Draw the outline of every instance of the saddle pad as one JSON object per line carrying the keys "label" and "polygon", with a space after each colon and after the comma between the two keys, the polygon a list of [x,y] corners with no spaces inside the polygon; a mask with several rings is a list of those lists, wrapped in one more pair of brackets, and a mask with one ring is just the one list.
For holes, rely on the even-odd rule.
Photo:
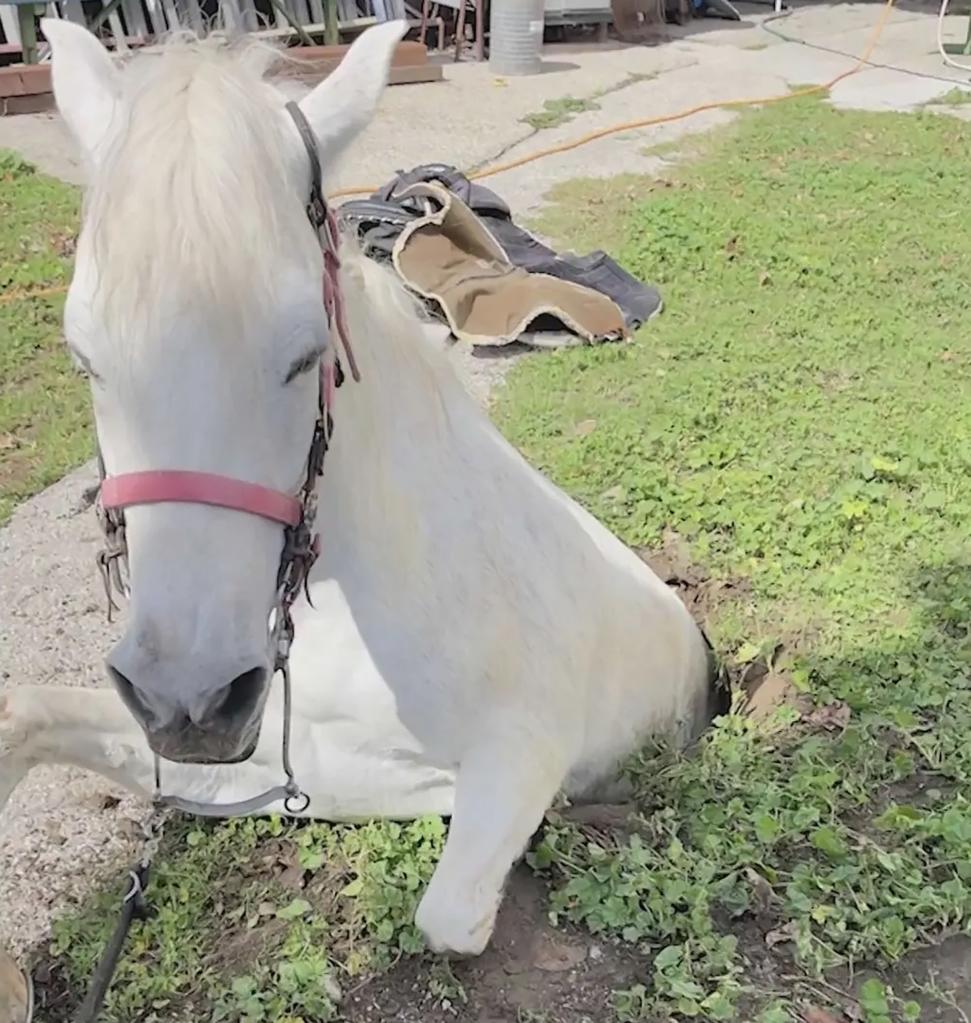
{"label": "saddle pad", "polygon": [[541,323],[564,327],[590,343],[628,337],[624,315],[616,303],[596,291],[546,274],[532,273],[512,263],[498,242],[477,217],[455,194],[433,181],[415,183],[397,194],[397,198],[420,196],[428,200],[425,213],[404,227],[393,248],[392,261],[399,275],[412,290],[439,306],[456,338],[477,345],[509,344]]}

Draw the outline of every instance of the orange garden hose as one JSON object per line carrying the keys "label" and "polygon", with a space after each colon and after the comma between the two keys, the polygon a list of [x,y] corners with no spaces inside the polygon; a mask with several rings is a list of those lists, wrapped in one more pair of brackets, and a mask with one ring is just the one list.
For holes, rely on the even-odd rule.
{"label": "orange garden hose", "polygon": [[[757,98],[717,101],[698,105],[676,113],[628,121],[591,132],[576,139],[537,151],[517,159],[493,165],[466,175],[473,180],[490,177],[548,157],[573,150],[589,143],[617,133],[681,121],[700,113],[720,109],[734,109],[782,102],[803,96],[827,91],[841,81],[857,73],[866,65],[876,46],[894,6],[895,0],[885,0],[880,17],[863,52],[852,67],[822,84],[802,88],[784,94]],[[12,290],[0,295],[0,306],[22,299],[51,297],[63,293],[68,289],[63,285],[34,289]],[[354,195],[370,194],[380,189],[380,184],[345,188],[332,193],[329,198],[334,199]]]}
{"label": "orange garden hose", "polygon": [[[473,180],[489,177],[553,155],[573,150],[589,143],[620,132],[676,122],[703,112],[719,109],[732,109],[781,102],[798,97],[828,90],[841,81],[860,71],[867,63],[878,42],[896,0],[886,0],[881,15],[866,47],[854,66],[823,84],[805,87],[785,94],[760,98],[717,101],[700,105],[672,114],[624,122],[592,132],[571,141],[547,148],[511,161],[494,165],[466,175]],[[381,185],[346,188],[332,193],[332,198],[374,193]]]}

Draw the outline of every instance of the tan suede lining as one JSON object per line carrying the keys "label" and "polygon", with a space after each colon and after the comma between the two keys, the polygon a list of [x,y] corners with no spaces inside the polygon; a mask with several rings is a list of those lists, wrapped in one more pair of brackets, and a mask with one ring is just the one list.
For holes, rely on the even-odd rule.
{"label": "tan suede lining", "polygon": [[627,334],[623,314],[615,302],[598,292],[548,275],[531,273],[511,263],[500,245],[478,218],[456,195],[436,182],[415,183],[397,196],[429,196],[429,214],[407,225],[395,244],[392,259],[398,273],[411,290],[439,304],[455,337],[475,345],[501,345],[515,341],[539,316],[549,316],[589,342],[619,339]]}

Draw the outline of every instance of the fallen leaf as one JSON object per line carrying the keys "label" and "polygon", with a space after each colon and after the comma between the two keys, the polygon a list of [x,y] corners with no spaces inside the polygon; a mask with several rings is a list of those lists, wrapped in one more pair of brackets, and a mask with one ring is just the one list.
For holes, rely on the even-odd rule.
{"label": "fallen leaf", "polygon": [[755,721],[764,721],[771,718],[780,707],[798,707],[799,695],[788,676],[779,672],[768,672],[750,681],[743,673],[743,685],[747,694],[742,710],[745,716]]}
{"label": "fallen leaf", "polygon": [[776,897],[769,882],[760,874],[751,867],[746,867],[745,874],[751,886],[756,905],[756,911],[760,913],[766,913],[770,912]]}
{"label": "fallen leaf", "polygon": [[577,423],[574,429],[575,436],[580,437],[584,437],[588,436],[596,429],[597,421],[593,419],[588,419]]}
{"label": "fallen leaf", "polygon": [[844,730],[849,723],[852,711],[844,701],[837,701],[818,708],[810,714],[806,720],[809,724],[831,730]]}
{"label": "fallen leaf", "polygon": [[838,1019],[825,1010],[814,1006],[810,1006],[803,1011],[803,1016],[806,1023],[839,1023]]}
{"label": "fallen leaf", "polygon": [[51,240],[52,246],[57,254],[62,257],[69,257],[75,254],[77,242],[77,236],[73,233],[55,234]]}
{"label": "fallen leaf", "polygon": [[14,960],[5,953],[0,952],[0,1018],[14,1020],[27,1019],[29,1014],[30,996],[26,977]]}
{"label": "fallen leaf", "polygon": [[299,865],[295,865],[288,868],[282,872],[277,880],[284,887],[292,889],[303,889],[305,886],[305,872]]}
{"label": "fallen leaf", "polygon": [[769,949],[783,943],[795,941],[798,931],[798,926],[796,921],[791,921],[781,927],[768,932],[765,936],[765,942]]}

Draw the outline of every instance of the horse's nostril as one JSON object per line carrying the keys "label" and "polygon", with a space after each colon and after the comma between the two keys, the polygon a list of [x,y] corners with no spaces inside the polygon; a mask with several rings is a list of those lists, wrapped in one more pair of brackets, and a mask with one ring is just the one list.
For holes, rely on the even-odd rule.
{"label": "horse's nostril", "polygon": [[238,763],[252,754],[259,736],[262,707],[267,692],[268,668],[257,666],[238,675],[225,685],[218,685],[219,675],[206,677],[196,666],[165,661],[149,664],[143,676],[129,667],[129,675],[117,668],[114,653],[106,662],[110,677],[127,708],[143,730],[153,752],[161,758],[184,763]]}
{"label": "horse's nostril", "polygon": [[143,697],[135,685],[120,671],[109,662],[107,666],[110,676],[119,694],[131,713],[150,731],[163,727],[170,723],[171,716],[167,719],[163,718],[158,712],[157,708],[151,705]]}
{"label": "horse's nostril", "polygon": [[197,724],[205,726],[217,719],[228,724],[249,720],[262,697],[267,673],[263,667],[255,667],[237,676],[226,686],[214,693],[204,706],[198,718],[193,717]]}

